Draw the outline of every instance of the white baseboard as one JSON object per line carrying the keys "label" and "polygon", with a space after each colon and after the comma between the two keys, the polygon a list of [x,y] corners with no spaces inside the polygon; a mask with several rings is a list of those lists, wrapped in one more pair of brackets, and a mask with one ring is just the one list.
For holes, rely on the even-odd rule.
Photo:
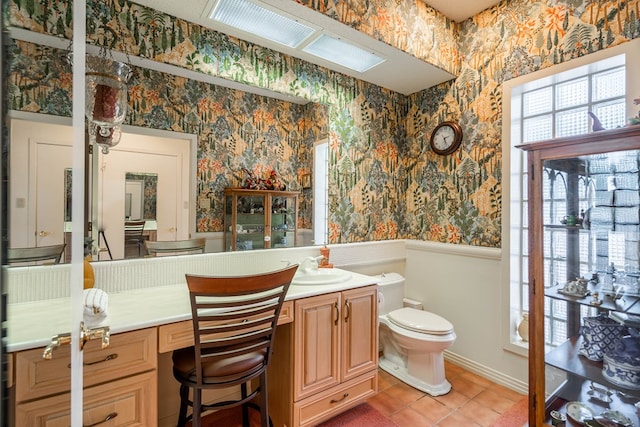
{"label": "white baseboard", "polygon": [[444,354],[445,360],[462,367],[467,370],[483,377],[495,383],[499,384],[522,394],[528,394],[528,384],[520,380],[511,377],[466,358],[445,350]]}

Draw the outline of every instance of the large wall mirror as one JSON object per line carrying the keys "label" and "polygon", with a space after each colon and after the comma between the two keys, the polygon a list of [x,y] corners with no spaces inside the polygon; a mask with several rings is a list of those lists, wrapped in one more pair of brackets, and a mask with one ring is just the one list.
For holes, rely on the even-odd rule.
{"label": "large wall mirror", "polygon": [[[197,177],[198,136],[130,126],[125,126],[121,142],[106,154],[94,147],[93,154],[88,156],[86,170],[91,179],[87,180],[86,212],[92,226],[86,233],[91,236],[94,260],[102,261],[120,259],[137,254],[128,250],[125,236],[125,221],[145,220],[144,237],[151,240],[179,240],[206,235],[214,242],[209,250],[223,250],[215,246],[220,237],[214,232],[197,232],[198,210],[205,206],[210,217],[215,216],[214,201],[202,204],[202,194],[212,194],[205,186],[216,184],[215,178],[206,183]],[[9,197],[10,203],[9,246],[13,248],[41,247],[66,243],[67,247],[61,262],[70,261],[71,181],[71,128],[69,119],[46,115],[12,111],[10,115],[10,159],[11,171]],[[313,189],[307,180],[289,188],[301,193],[299,246],[313,244]],[[313,175],[313,142],[309,148],[299,150],[297,162],[310,165],[304,179]],[[239,185],[244,178],[243,173],[231,173],[226,185]]]}
{"label": "large wall mirror", "polygon": [[[207,251],[221,251],[224,245],[208,245],[212,241],[222,242],[224,188],[241,186],[248,170],[263,178],[273,171],[285,182],[287,191],[298,191],[298,229],[304,235],[297,239],[298,246],[324,242],[314,237],[314,193],[318,180],[314,177],[314,144],[329,137],[329,104],[335,100],[329,95],[321,97],[324,104],[310,102],[305,98],[245,86],[233,82],[232,88],[220,86],[220,78],[214,80],[144,58],[135,58],[136,77],[128,83],[129,105],[126,122],[137,126],[125,126],[121,142],[106,155],[96,148],[86,166],[90,176],[85,197],[87,217],[91,219],[91,236],[98,260],[121,259],[125,255],[123,233],[125,220],[140,216],[148,223],[146,232],[158,240],[176,240],[207,236]],[[65,233],[69,232],[70,206],[81,200],[71,200],[69,188],[72,152],[69,119],[57,118],[70,115],[71,100],[70,67],[64,56],[68,44],[29,34],[23,39],[18,39],[9,59],[15,64],[32,64],[12,68],[10,79],[13,86],[9,128],[11,178],[9,193],[10,247],[39,247],[65,241]],[[135,190],[128,190],[127,174],[157,174],[156,214],[137,213],[134,209],[147,203],[146,199],[134,197]],[[171,153],[180,143],[145,142],[146,136],[189,141],[189,154]],[[176,175],[171,181],[163,178],[164,173],[145,167],[149,164],[173,167],[186,175]],[[353,96],[354,87],[338,85],[336,90],[347,99]],[[343,168],[353,177],[355,166],[350,162]],[[68,126],[60,135],[49,126]],[[171,186],[175,186],[175,197],[164,196]],[[158,160],[148,161],[154,155]]]}

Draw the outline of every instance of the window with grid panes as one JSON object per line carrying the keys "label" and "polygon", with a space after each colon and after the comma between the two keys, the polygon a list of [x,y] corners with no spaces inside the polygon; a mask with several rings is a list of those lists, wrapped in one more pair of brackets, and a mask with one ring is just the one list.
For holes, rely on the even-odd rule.
{"label": "window with grid panes", "polygon": [[[579,69],[561,73],[554,76],[529,83],[513,90],[519,95],[513,99],[521,104],[516,106],[519,111],[518,123],[512,123],[513,127],[520,130],[520,144],[560,137],[583,134],[591,132],[594,122],[589,113],[593,113],[605,129],[620,127],[626,124],[625,73],[624,55],[620,55]],[[557,224],[566,211],[566,175],[557,171],[548,171],[543,178],[543,190],[545,201],[544,224]],[[564,283],[567,279],[567,266],[564,257],[566,241],[564,231],[550,232],[544,242],[545,260],[545,274],[557,274],[557,277],[547,277],[545,283]],[[553,347],[567,340],[567,302],[545,299],[545,344]],[[521,309],[528,312],[528,279],[526,273],[528,269],[527,238],[527,221],[523,218],[521,228],[521,261],[522,281],[520,288]],[[593,269],[594,249],[586,240],[580,243],[580,275],[588,276]],[[579,204],[582,211],[588,209],[595,196],[592,182],[583,178],[579,184]],[[527,213],[526,170],[522,169],[520,185],[522,200],[521,212]],[[582,306],[583,316],[592,315],[593,308]],[[615,235],[607,236],[615,242]],[[621,247],[618,241],[614,246]]]}

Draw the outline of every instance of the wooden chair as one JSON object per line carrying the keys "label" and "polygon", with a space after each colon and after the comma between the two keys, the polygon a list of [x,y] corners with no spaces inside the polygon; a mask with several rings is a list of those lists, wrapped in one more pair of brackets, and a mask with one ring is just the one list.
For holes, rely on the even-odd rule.
{"label": "wooden chair", "polygon": [[[178,426],[185,426],[190,419],[194,427],[201,427],[201,415],[205,410],[226,408],[242,405],[243,425],[249,426],[248,407],[257,407],[251,401],[258,393],[262,427],[267,427],[269,423],[267,395],[267,367],[271,358],[276,326],[284,298],[298,265],[294,265],[285,269],[262,274],[236,277],[186,276],[191,303],[195,343],[193,347],[175,350],[172,355],[174,376],[180,384],[181,401]],[[241,397],[237,400],[202,404],[202,390],[224,388],[240,385]],[[259,377],[259,385],[249,394],[247,390],[247,382]],[[187,417],[188,406],[192,406],[192,413]],[[189,390],[193,390],[193,398],[189,400]]]}
{"label": "wooden chair", "polygon": [[195,239],[170,241],[153,241],[145,240],[144,244],[149,255],[154,256],[182,255],[187,254],[204,253],[206,242],[206,238],[199,238]]}
{"label": "wooden chair", "polygon": [[128,244],[136,244],[138,251],[138,257],[140,257],[142,253],[142,248],[145,238],[143,234],[146,221],[142,220],[136,221],[125,221],[124,233],[125,239],[125,249]]}
{"label": "wooden chair", "polygon": [[52,261],[53,264],[59,264],[62,258],[66,244],[62,244],[38,247],[18,248],[8,248],[7,253],[7,264],[30,263],[34,264],[43,261]]}

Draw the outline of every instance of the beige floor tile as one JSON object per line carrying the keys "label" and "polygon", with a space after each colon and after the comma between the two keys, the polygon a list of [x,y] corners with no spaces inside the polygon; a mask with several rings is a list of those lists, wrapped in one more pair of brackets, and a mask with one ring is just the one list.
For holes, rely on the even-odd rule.
{"label": "beige floor tile", "polygon": [[466,416],[458,412],[454,412],[436,425],[439,427],[477,427],[482,425],[475,422],[473,418],[469,418]]}
{"label": "beige floor tile", "polygon": [[485,388],[486,388],[494,384],[493,382],[481,376],[474,373],[468,372],[466,372],[461,375],[461,377],[466,379]]}
{"label": "beige floor tile", "polygon": [[468,372],[459,366],[446,361],[445,362],[445,375],[449,380],[466,372]]}
{"label": "beige floor tile", "polygon": [[383,370],[379,369],[378,372],[378,391],[383,391],[389,387],[399,383],[400,381],[395,377]]}
{"label": "beige floor tile", "polygon": [[402,404],[403,407],[425,396],[425,393],[414,388],[404,383],[400,382],[386,389],[385,392]]}
{"label": "beige floor tile", "polygon": [[512,407],[515,402],[487,388],[474,398],[473,401],[491,409],[496,412],[502,414],[511,407]]}
{"label": "beige floor tile", "polygon": [[371,398],[366,401],[380,412],[386,416],[389,416],[404,407],[404,405],[393,398],[385,391],[380,392]]}
{"label": "beige floor tile", "polygon": [[470,398],[473,398],[488,387],[482,386],[464,377],[462,374],[461,376],[451,379],[452,389]]}
{"label": "beige floor tile", "polygon": [[401,427],[491,427],[499,417],[525,396],[493,382],[446,361],[447,379],[452,383],[452,390],[445,395],[434,397],[408,386],[385,371],[379,370],[378,385],[378,394],[367,402]]}
{"label": "beige floor tile", "polygon": [[478,424],[484,427],[491,427],[500,416],[500,414],[489,407],[483,405],[475,400],[468,402],[456,412],[474,420]]}
{"label": "beige floor tile", "polygon": [[427,396],[411,404],[411,408],[422,415],[426,419],[435,424],[436,423],[449,415],[455,410],[428,396]]}
{"label": "beige floor tile", "polygon": [[488,388],[488,390],[492,391],[514,402],[518,401],[525,396],[525,395],[501,385],[493,383]]}
{"label": "beige floor tile", "polygon": [[453,409],[457,409],[467,403],[471,399],[458,391],[452,389],[449,393],[439,396],[433,398],[447,406]]}
{"label": "beige floor tile", "polygon": [[431,427],[437,425],[429,420],[422,414],[418,412],[411,407],[406,407],[391,416],[391,420],[395,422],[400,427]]}

